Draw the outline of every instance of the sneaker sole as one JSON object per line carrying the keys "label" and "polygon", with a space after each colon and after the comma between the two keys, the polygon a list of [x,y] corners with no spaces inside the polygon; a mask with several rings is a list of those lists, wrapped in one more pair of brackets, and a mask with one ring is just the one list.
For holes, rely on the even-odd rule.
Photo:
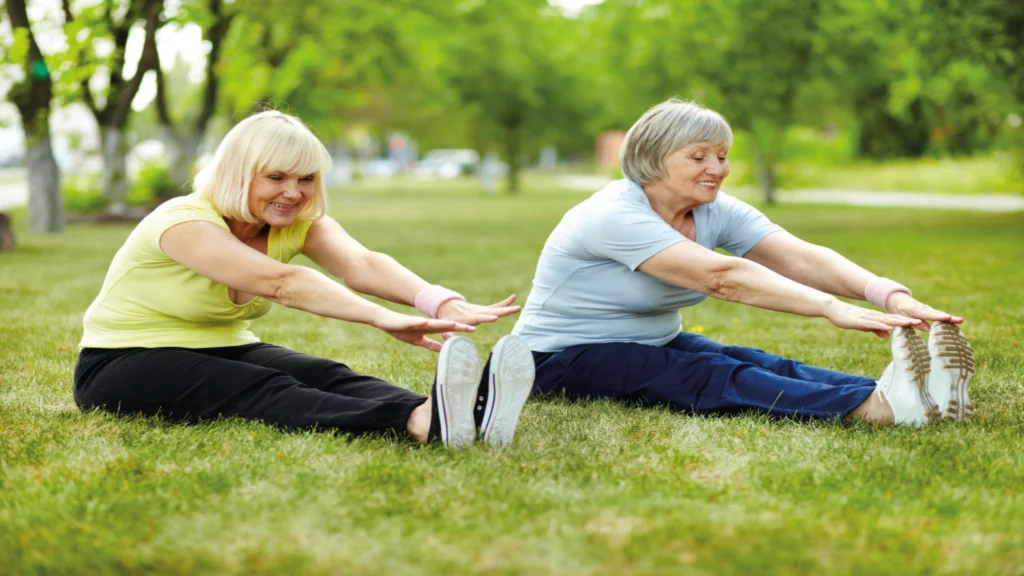
{"label": "sneaker sole", "polygon": [[913,378],[913,382],[918,393],[922,404],[925,408],[925,418],[929,424],[935,424],[942,420],[938,406],[931,396],[928,387],[931,359],[927,346],[915,329],[911,327],[897,327],[896,329],[906,344],[902,347]]}
{"label": "sneaker sole", "polygon": [[511,444],[522,409],[532,389],[535,376],[535,367],[532,354],[525,342],[517,336],[508,335],[499,340],[493,349],[490,372],[488,376],[488,398],[480,428],[483,442],[495,447],[504,447]]}
{"label": "sneaker sole", "polygon": [[438,413],[440,420],[440,437],[445,446],[464,447],[472,444],[476,437],[476,430],[473,409],[476,391],[480,378],[480,359],[475,346],[466,338],[457,336],[447,340],[438,357],[436,389]]}
{"label": "sneaker sole", "polygon": [[938,361],[941,370],[934,371],[931,377],[933,388],[939,388],[943,391],[948,390],[949,401],[941,416],[948,420],[964,420],[972,415],[973,409],[968,397],[968,387],[975,370],[975,362],[972,348],[957,325],[944,322],[935,322],[932,328],[930,339],[932,358]]}

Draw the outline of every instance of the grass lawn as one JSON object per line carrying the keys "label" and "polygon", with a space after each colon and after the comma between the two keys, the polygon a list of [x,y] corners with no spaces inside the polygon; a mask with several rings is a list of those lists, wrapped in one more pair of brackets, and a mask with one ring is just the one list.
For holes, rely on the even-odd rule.
{"label": "grass lawn", "polygon": [[[961,315],[979,361],[972,392],[975,420],[915,430],[770,421],[762,417],[705,418],[601,402],[529,401],[514,445],[505,451],[425,449],[389,438],[354,438],[328,433],[286,433],[254,423],[223,421],[194,427],[77,411],[70,390],[83,312],[96,294],[112,256],[131,227],[74,225],[60,238],[30,236],[19,228],[19,251],[0,256],[0,573],[134,573],[489,574],[1024,573],[1024,303],[1024,216],[788,205],[766,213],[799,236],[834,248],[869,268],[909,284],[921,300]],[[533,189],[518,197],[484,197],[455,186],[415,191],[387,185],[333,194],[331,213],[367,246],[387,252],[422,275],[488,303],[515,291],[525,301],[539,249],[563,212],[586,194]],[[888,361],[888,343],[866,334],[840,332],[825,322],[710,301],[683,313],[685,327],[729,343],[754,346],[840,370],[878,376]],[[435,357],[374,331],[279,308],[253,326],[263,340],[347,362],[353,367],[426,393]],[[483,352],[513,326],[513,319],[482,327],[472,338]]]}

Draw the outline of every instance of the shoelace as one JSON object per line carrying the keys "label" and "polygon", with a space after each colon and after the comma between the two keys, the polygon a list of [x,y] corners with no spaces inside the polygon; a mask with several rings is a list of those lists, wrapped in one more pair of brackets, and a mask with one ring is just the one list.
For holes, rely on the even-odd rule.
{"label": "shoelace", "polygon": [[930,358],[926,345],[923,340],[917,337],[907,338],[906,345],[906,349],[907,353],[906,358],[910,365],[910,369],[916,381],[921,381],[926,378],[930,370]]}

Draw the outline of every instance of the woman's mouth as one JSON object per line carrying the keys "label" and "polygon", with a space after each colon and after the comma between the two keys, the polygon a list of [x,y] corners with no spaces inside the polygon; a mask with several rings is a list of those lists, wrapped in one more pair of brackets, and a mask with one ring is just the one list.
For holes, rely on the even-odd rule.
{"label": "woman's mouth", "polygon": [[715,181],[698,181],[698,185],[703,186],[707,188],[713,189],[717,187],[719,182]]}
{"label": "woman's mouth", "polygon": [[273,202],[268,203],[273,207],[279,210],[284,211],[289,211],[295,208],[298,204],[285,204]]}

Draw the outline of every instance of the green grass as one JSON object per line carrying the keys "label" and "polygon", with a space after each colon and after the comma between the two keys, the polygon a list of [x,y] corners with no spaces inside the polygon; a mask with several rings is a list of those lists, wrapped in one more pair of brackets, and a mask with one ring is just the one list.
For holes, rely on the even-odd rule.
{"label": "green grass", "polygon": [[793,160],[782,165],[780,172],[781,186],[788,189],[813,188],[873,191],[899,191],[962,194],[973,194],[1024,193],[1024,178],[1008,153],[968,158],[919,159],[884,162],[857,162],[820,164]]}
{"label": "green grass", "polygon": [[[0,258],[0,573],[620,574],[883,573],[1024,573],[1024,361],[1020,350],[1024,334],[1024,216],[788,206],[767,211],[772,218],[804,238],[831,246],[867,267],[911,285],[920,299],[963,316],[979,362],[972,393],[975,421],[916,430],[771,421],[759,416],[705,418],[599,402],[529,401],[514,445],[504,452],[475,448],[458,453],[384,438],[354,438],[328,433],[285,433],[257,424],[226,420],[195,427],[76,410],[70,384],[83,312],[99,288],[109,261],[131,227],[75,225],[60,237],[29,236],[20,228],[20,250]],[[334,194],[331,213],[367,246],[390,253],[416,271],[485,303],[514,292],[526,298],[539,248],[563,212],[586,195],[534,189],[519,197],[486,198],[447,184],[417,191],[383,187]],[[711,301],[683,312],[684,325],[726,342],[759,347],[837,370],[878,375],[888,361],[887,342],[867,335],[840,332],[824,322]],[[338,360],[422,392],[428,389],[434,356],[365,328],[279,308],[254,326],[264,340]],[[511,328],[512,319],[481,328],[472,338],[483,351]]]}

